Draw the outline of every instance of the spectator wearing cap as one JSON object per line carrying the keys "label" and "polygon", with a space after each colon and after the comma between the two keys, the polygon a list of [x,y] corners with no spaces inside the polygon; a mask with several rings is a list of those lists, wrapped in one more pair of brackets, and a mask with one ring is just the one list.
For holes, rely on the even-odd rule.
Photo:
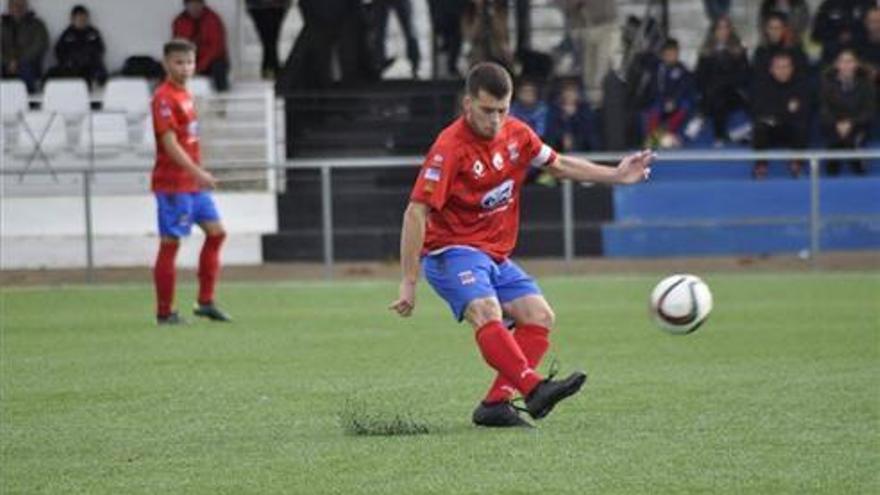
{"label": "spectator wearing cap", "polygon": [[184,0],[184,11],[174,19],[172,29],[174,37],[188,39],[196,45],[196,73],[210,77],[216,90],[221,92],[229,89],[229,64],[225,28],[221,17],[212,9],[206,5],[204,0]]}

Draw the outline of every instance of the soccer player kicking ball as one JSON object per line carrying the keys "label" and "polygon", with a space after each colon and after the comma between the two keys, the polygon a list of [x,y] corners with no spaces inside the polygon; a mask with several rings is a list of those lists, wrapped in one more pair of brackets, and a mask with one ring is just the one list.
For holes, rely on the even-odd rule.
{"label": "soccer player kicking ball", "polygon": [[[525,123],[508,116],[513,82],[505,69],[494,63],[481,63],[472,68],[467,76],[463,115],[440,133],[427,156],[415,184],[403,220],[400,254],[403,277],[398,298],[389,308],[408,318],[415,308],[415,291],[420,264],[429,283],[450,307],[457,320],[466,320],[474,329],[477,344],[485,361],[498,372],[496,379],[472,416],[476,425],[498,427],[531,426],[510,402],[517,391],[525,398],[525,409],[534,420],[544,418],[558,402],[578,392],[586,380],[586,374],[578,371],[561,380],[543,377],[535,370],[549,346],[548,335],[556,317],[533,278],[509,258],[518,236],[520,189],[531,167],[540,167],[559,179],[617,184],[633,184],[648,178],[653,153],[645,150],[625,157],[614,169],[577,158],[555,154]],[[512,334],[502,322],[503,314],[516,322]]]}
{"label": "soccer player kicking ball", "polygon": [[195,68],[195,46],[187,40],[175,39],[165,44],[163,64],[168,75],[167,80],[157,88],[152,101],[153,124],[157,142],[157,155],[152,177],[152,189],[157,200],[160,243],[154,269],[154,278],[157,300],[157,321],[161,326],[186,323],[174,309],[175,278],[176,274],[175,262],[181,238],[188,237],[195,222],[206,234],[199,260],[198,274],[199,284],[198,302],[194,309],[194,315],[216,321],[230,321],[230,317],[214,305],[214,290],[220,271],[220,250],[226,234],[209,190],[216,186],[216,179],[202,167],[200,155],[198,120],[191,95],[186,87],[187,81],[193,76]]}

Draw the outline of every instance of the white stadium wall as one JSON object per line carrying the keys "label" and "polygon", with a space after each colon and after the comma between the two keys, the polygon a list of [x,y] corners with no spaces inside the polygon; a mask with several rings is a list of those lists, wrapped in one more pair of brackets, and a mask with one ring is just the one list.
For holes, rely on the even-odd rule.
{"label": "white stadium wall", "polygon": [[[2,197],[0,205],[0,269],[80,268],[86,265],[85,218],[82,197],[67,196],[54,198],[24,197]],[[158,241],[156,234],[156,208],[152,195],[95,196],[92,203],[95,248],[94,255],[96,266],[102,267],[135,266],[150,266],[153,262]],[[262,263],[261,235],[277,231],[276,197],[273,193],[216,193],[215,198],[229,234],[223,253],[223,262],[232,265],[252,265]],[[196,227],[191,238],[184,242],[179,257],[179,266],[196,267],[202,238],[200,230]]]}
{"label": "white stadium wall", "polygon": [[[63,30],[68,26],[70,11],[74,5],[81,4],[90,10],[92,22],[102,33],[107,49],[105,60],[108,70],[112,73],[120,69],[125,59],[132,55],[149,55],[160,60],[162,46],[171,36],[171,22],[183,9],[183,0],[30,0],[31,7],[45,22],[49,31],[51,48],[47,60],[47,66],[54,64],[54,46]],[[220,14],[226,24],[228,45],[231,52],[230,56],[233,61],[238,61],[239,34],[244,0],[206,0],[208,5]],[[2,2],[5,12],[6,0]]]}

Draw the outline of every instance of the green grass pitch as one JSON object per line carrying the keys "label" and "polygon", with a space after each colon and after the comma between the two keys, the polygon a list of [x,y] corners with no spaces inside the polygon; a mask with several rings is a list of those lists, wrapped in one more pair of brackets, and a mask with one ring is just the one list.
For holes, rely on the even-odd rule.
{"label": "green grass pitch", "polygon": [[[442,302],[422,284],[415,317],[402,321],[384,309],[397,292],[394,281],[356,283],[224,284],[219,297],[237,321],[229,326],[201,322],[182,328],[158,328],[151,322],[152,292],[148,285],[3,290],[0,364],[0,493],[231,493],[372,493],[377,494],[460,493],[548,494],[725,493],[880,493],[880,274],[817,273],[813,274],[709,274],[704,277],[715,294],[715,310],[707,324],[692,336],[676,337],[661,333],[647,320],[647,295],[659,276],[548,278],[540,281],[559,316],[551,350],[566,371],[583,366],[591,375],[584,392],[562,404],[533,431],[495,431],[472,428],[469,415],[493,377],[478,355],[470,330],[453,322]],[[352,403],[371,416],[390,419],[400,412],[428,427],[429,434],[405,436],[354,436],[345,432],[341,415]],[[189,307],[194,287],[185,285],[179,289],[180,307]]]}

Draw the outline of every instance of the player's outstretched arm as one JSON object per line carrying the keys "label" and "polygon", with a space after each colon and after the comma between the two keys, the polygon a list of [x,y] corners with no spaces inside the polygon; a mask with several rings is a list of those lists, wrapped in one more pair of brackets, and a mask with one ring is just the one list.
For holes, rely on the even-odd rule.
{"label": "player's outstretched arm", "polygon": [[424,240],[427,217],[429,207],[422,203],[410,202],[404,214],[401,238],[400,251],[402,278],[399,288],[398,298],[388,307],[403,317],[410,316],[415,307],[415,290],[419,274],[419,259]]}
{"label": "player's outstretched arm", "polygon": [[569,179],[580,182],[592,182],[616,184],[632,184],[646,180],[650,174],[650,165],[654,157],[654,152],[650,150],[645,150],[625,156],[616,167],[609,167],[601,165],[582,159],[567,155],[559,155],[557,159],[546,167],[549,173],[558,179]]}
{"label": "player's outstretched arm", "polygon": [[177,165],[183,168],[197,179],[201,187],[212,189],[216,187],[216,179],[208,172],[197,165],[183,149],[177,139],[177,137],[173,131],[168,131],[160,137],[163,148]]}

